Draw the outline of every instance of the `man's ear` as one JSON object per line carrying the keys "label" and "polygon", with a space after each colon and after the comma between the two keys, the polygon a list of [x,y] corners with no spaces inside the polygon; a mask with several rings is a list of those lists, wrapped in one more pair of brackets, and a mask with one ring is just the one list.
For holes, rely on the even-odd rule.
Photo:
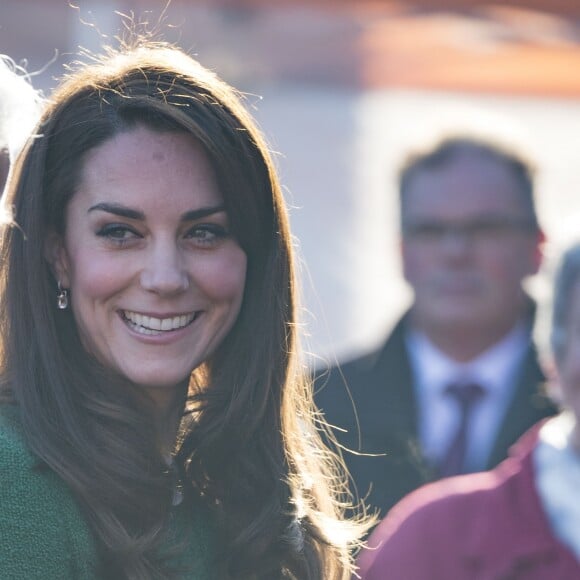
{"label": "man's ear", "polygon": [[53,231],[51,231],[46,238],[44,251],[44,255],[49,265],[56,280],[61,284],[63,288],[70,288],[69,259],[63,236]]}
{"label": "man's ear", "polygon": [[564,403],[560,376],[557,365],[553,359],[548,363],[542,360],[542,368],[546,377],[546,387],[547,393],[553,401],[561,407]]}
{"label": "man's ear", "polygon": [[531,275],[536,274],[539,270],[541,266],[544,256],[544,250],[546,243],[546,237],[545,232],[541,229],[539,229],[536,235],[534,251],[532,258],[532,262],[531,266],[532,270]]}

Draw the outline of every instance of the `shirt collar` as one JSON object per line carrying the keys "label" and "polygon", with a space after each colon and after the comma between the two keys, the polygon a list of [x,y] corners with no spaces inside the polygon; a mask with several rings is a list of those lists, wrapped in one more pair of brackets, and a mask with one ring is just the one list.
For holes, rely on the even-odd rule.
{"label": "shirt collar", "polygon": [[491,394],[499,390],[503,390],[505,381],[510,375],[514,368],[520,361],[529,345],[529,332],[527,323],[519,322],[505,337],[475,358],[465,363],[460,363],[451,358],[437,348],[423,332],[413,329],[409,330],[406,337],[408,351],[416,373],[418,382],[430,391],[442,392],[450,383],[465,379],[467,381],[476,382],[482,386]]}

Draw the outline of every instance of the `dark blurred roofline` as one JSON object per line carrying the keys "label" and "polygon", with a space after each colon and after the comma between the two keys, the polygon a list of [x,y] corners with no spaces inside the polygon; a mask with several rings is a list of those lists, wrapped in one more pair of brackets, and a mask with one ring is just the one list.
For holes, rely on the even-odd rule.
{"label": "dark blurred roofline", "polygon": [[[291,5],[299,5],[313,7],[339,8],[353,10],[365,10],[369,8],[377,9],[392,7],[400,7],[407,10],[415,8],[427,11],[456,10],[460,11],[469,10],[492,6],[499,7],[509,7],[529,9],[565,16],[580,17],[580,0],[498,0],[494,1],[460,0],[274,0],[224,0],[205,0],[209,4],[236,7],[245,6],[268,7]],[[199,3],[199,0],[189,0],[193,3]]]}
{"label": "dark blurred roofline", "polygon": [[[204,63],[217,70],[234,84],[251,92],[262,83],[303,84],[358,91],[400,88],[498,94],[530,95],[579,99],[580,93],[580,0],[510,0],[480,2],[467,0],[172,0],[167,15],[177,41],[188,50],[191,46]],[[45,89],[53,86],[61,65],[74,56],[78,45],[86,46],[87,39],[98,39],[91,26],[84,26],[83,18],[91,22],[91,4],[87,2],[79,13],[63,0],[0,0],[0,51],[30,62],[28,70],[49,70],[37,78],[38,86]],[[140,14],[141,9],[153,14],[153,23],[166,1],[153,6],[151,0],[115,0],[98,15],[107,21],[107,12],[117,8],[120,12]]]}

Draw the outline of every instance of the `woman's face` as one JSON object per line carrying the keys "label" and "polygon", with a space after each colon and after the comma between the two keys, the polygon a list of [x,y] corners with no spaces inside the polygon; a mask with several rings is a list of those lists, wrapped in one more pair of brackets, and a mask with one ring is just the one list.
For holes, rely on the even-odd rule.
{"label": "woman's face", "polygon": [[178,386],[182,386],[194,369],[209,358],[231,329],[239,313],[245,285],[246,255],[230,233],[228,219],[212,168],[202,147],[190,136],[178,133],[157,133],[142,126],[115,137],[89,152],[83,167],[80,184],[66,210],[66,227],[64,239],[53,235],[48,249],[58,281],[69,290],[71,306],[85,348],[107,367],[148,390],[161,403],[172,400]]}

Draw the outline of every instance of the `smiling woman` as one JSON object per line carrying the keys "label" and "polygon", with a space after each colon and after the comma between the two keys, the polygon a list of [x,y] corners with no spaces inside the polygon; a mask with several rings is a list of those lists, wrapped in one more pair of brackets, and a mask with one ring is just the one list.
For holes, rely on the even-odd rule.
{"label": "smiling woman", "polygon": [[295,319],[295,285],[289,232],[281,192],[265,145],[234,91],[182,51],[163,45],[137,41],[134,47],[111,53],[95,64],[78,67],[57,89],[36,130],[40,136],[29,144],[19,160],[4,201],[13,214],[0,237],[1,392],[0,417],[0,553],[3,575],[25,578],[214,579],[347,579],[351,572],[350,551],[367,524],[341,521],[337,492],[343,483],[334,468],[337,460],[319,442],[309,385],[301,378]]}

